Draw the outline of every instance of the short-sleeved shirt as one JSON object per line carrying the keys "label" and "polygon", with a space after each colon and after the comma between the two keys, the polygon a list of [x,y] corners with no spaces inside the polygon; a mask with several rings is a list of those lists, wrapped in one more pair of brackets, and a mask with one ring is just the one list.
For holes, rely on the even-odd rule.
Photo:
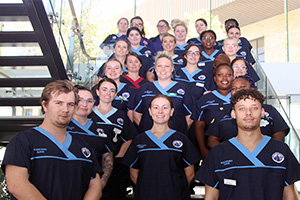
{"label": "short-sleeved shirt", "polygon": [[114,146],[114,156],[118,154],[123,143],[132,139],[138,134],[137,130],[124,111],[114,108],[109,112],[104,115],[95,107],[94,107],[92,112],[89,116],[94,123],[95,123],[95,126],[96,130],[89,129],[93,132],[99,133],[98,134],[98,135],[106,137]]}
{"label": "short-sleeved shirt", "polygon": [[103,135],[97,133],[99,132],[93,132],[89,130],[96,130],[95,126],[94,128],[92,127],[96,125],[89,119],[87,122],[84,126],[82,125],[77,121],[76,121],[73,117],[71,121],[67,127],[68,132],[74,137],[79,137],[85,140],[93,149],[97,156],[100,165],[101,167],[102,157],[103,154],[108,152],[112,152],[114,147],[113,146],[107,139],[108,138]]}
{"label": "short-sleeved shirt", "polygon": [[[88,189],[91,178],[95,178],[97,172],[98,174],[101,170],[94,152],[90,146],[83,140],[73,136],[67,132],[66,138],[63,144],[58,141],[55,137],[40,127],[36,127],[19,133],[12,139],[7,147],[2,166],[2,170],[7,164],[27,168],[29,175],[29,180],[41,193],[45,198],[61,200],[70,199],[78,200],[82,199]],[[12,199],[16,199],[13,196]]]}
{"label": "short-sleeved shirt", "polygon": [[[290,129],[278,111],[271,105],[263,104],[263,106],[262,106],[265,110],[265,114],[261,119],[260,128],[261,126],[261,132],[263,135],[267,135],[272,137],[273,134],[278,132],[280,131],[284,131],[287,135]],[[206,135],[218,137],[221,141],[225,141],[228,140],[233,137],[237,136],[238,130],[236,122],[237,121],[230,116],[231,110],[230,111],[217,122],[217,121],[211,124],[209,129],[206,133]]]}
{"label": "short-sleeved shirt", "polygon": [[[249,41],[245,38],[244,37],[240,37],[238,42],[239,48],[237,55],[241,56],[249,63],[255,64],[255,59],[253,57],[251,53],[252,46]],[[222,49],[224,40],[219,40],[221,41],[217,41],[217,43],[216,48],[220,49],[221,52],[224,53]]]}
{"label": "short-sleeved shirt", "polygon": [[206,71],[207,72],[213,77],[213,62],[216,57],[221,54],[220,50],[216,49],[215,50],[210,56],[208,55],[203,51],[201,53],[202,55],[200,60],[198,64],[198,67],[201,69]]}
{"label": "short-sleeved shirt", "polygon": [[158,35],[155,37],[149,39],[152,41],[152,42],[154,46],[154,50],[156,53],[160,51],[163,51],[163,48],[161,44],[162,43],[160,39],[160,36]]}
{"label": "short-sleeved shirt", "polygon": [[233,138],[214,147],[209,153],[195,178],[205,184],[220,190],[220,200],[226,199],[235,200],[243,199],[244,200],[261,200],[265,199],[282,200],[284,187],[288,185],[292,184],[300,179],[300,165],[286,144],[277,140],[273,139],[268,136],[264,136],[260,142],[252,152],[247,149],[235,138]]}
{"label": "short-sleeved shirt", "polygon": [[185,135],[172,129],[167,132],[159,139],[149,130],[144,133],[139,134],[133,141],[123,159],[122,163],[135,169],[139,170],[135,193],[135,199],[142,200],[152,200],[156,199],[173,200],[186,200],[190,199],[189,189],[184,169],[200,160],[200,155],[193,145]]}
{"label": "short-sleeved shirt", "polygon": [[101,45],[100,43],[100,48],[104,48],[102,47],[107,46],[111,49],[113,49],[113,46],[119,38],[121,36],[118,34],[112,34],[106,37],[106,38],[102,43]]}
{"label": "short-sleeved shirt", "polygon": [[[124,111],[127,112],[128,108],[127,104],[128,104],[132,96],[133,91],[132,90],[126,83],[122,83],[118,86],[117,91],[117,95],[114,99],[112,103],[112,106],[119,109]],[[93,96],[95,100],[95,105],[98,105],[99,103],[99,98],[96,92],[97,85],[95,85],[92,89]]]}
{"label": "short-sleeved shirt", "polygon": [[166,95],[170,97],[174,105],[174,112],[171,121],[171,128],[187,134],[187,125],[186,120],[184,116],[191,115],[193,108],[193,99],[188,89],[182,84],[175,81],[171,82],[166,88],[162,88],[157,81],[153,81],[155,82],[150,82],[145,84],[136,92],[132,101],[128,104],[130,109],[132,109],[137,112],[142,114],[142,118],[139,127],[139,131],[143,132],[150,129],[153,124],[152,119],[150,115],[148,110],[150,102],[153,97],[158,94],[162,94]]}
{"label": "short-sleeved shirt", "polygon": [[174,50],[174,53],[183,58],[184,50],[185,52],[185,47],[189,45],[190,44],[186,43],[182,45],[176,44],[176,46]]}
{"label": "short-sleeved shirt", "polygon": [[122,75],[120,81],[124,83],[132,89],[137,89],[141,87],[141,85],[142,85],[148,82],[147,80],[141,77],[136,80],[131,79],[130,77],[126,75]]}
{"label": "short-sleeved shirt", "polygon": [[221,95],[220,93],[215,90],[214,90],[210,93],[206,94],[201,97],[200,102],[197,102],[197,112],[193,112],[191,118],[198,121],[204,121],[205,123],[205,129],[207,130],[209,126],[213,120],[217,120],[219,116],[223,117],[222,116],[226,115],[231,108],[232,107],[230,103],[231,93],[230,93],[226,96]]}
{"label": "short-sleeved shirt", "polygon": [[213,90],[215,89],[215,85],[211,75],[210,75],[205,71],[201,69],[198,69],[194,71],[194,72],[190,74],[186,68],[181,68],[176,71],[175,80],[183,84],[188,88],[189,88],[190,92],[196,101],[198,101],[202,96],[205,91]]}
{"label": "short-sleeved shirt", "polygon": [[137,49],[133,49],[135,48],[131,47],[131,50],[136,53],[141,57],[142,63],[142,68],[140,70],[139,75],[144,78],[146,79],[146,75],[148,70],[152,67],[154,66],[154,58],[153,60],[154,53],[151,49],[145,46],[141,46]]}

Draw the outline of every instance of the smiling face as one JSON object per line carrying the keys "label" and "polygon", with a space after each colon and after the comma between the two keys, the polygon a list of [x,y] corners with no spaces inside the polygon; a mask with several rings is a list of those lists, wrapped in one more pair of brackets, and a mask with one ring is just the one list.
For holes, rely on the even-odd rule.
{"label": "smiling face", "polygon": [[195,26],[196,30],[199,35],[208,28],[207,27],[201,20],[198,20],[195,24]]}
{"label": "smiling face", "polygon": [[195,46],[191,46],[188,50],[186,54],[187,55],[184,55],[185,58],[188,64],[193,64],[193,65],[198,63],[200,59],[200,50],[199,48]]}
{"label": "smiling face", "polygon": [[248,99],[242,99],[235,104],[234,109],[231,113],[231,116],[236,119],[237,124],[239,129],[246,131],[253,131],[259,129],[260,129],[260,123],[261,117],[263,117],[265,113],[260,102],[254,99],[250,99],[246,98]]}
{"label": "smiling face", "polygon": [[216,72],[216,73],[214,77],[215,82],[217,86],[218,90],[230,90],[233,77],[232,71],[230,70],[228,66],[224,65],[221,65]]}
{"label": "smiling face", "polygon": [[105,81],[99,86],[99,87],[96,91],[96,92],[99,97],[99,101],[105,103],[111,103],[113,101],[117,94],[117,89],[112,83]]}
{"label": "smiling face", "polygon": [[206,32],[203,36],[201,41],[203,45],[204,49],[211,49],[213,48],[216,41],[215,36],[214,37],[213,33],[209,32]]}
{"label": "smiling face", "polygon": [[93,96],[91,92],[86,90],[79,90],[78,93],[79,97],[79,101],[77,106],[75,108],[75,115],[83,117],[87,117],[92,111],[94,104],[94,100]]}
{"label": "smiling face", "polygon": [[150,116],[152,117],[154,123],[159,124],[165,124],[167,125],[170,118],[173,114],[174,110],[174,108],[171,108],[170,102],[165,98],[161,97],[157,97],[159,98],[156,98],[152,101],[151,106],[149,109]]}
{"label": "smiling face", "polygon": [[173,52],[176,46],[176,44],[174,38],[171,36],[165,36],[162,41],[162,46],[164,50],[169,52]]}
{"label": "smiling face", "polygon": [[128,44],[124,41],[120,40],[116,42],[115,47],[113,50],[114,53],[118,56],[126,56],[124,55],[128,54]]}
{"label": "smiling face", "polygon": [[186,40],[187,32],[186,28],[184,27],[185,26],[179,25],[175,28],[174,32],[176,39],[177,43],[179,41],[184,41]]}
{"label": "smiling face", "polygon": [[226,39],[223,44],[223,47],[222,48],[226,55],[229,56],[235,56],[239,49],[238,42],[234,39]]}
{"label": "smiling face", "polygon": [[162,57],[158,59],[157,60],[155,66],[155,70],[159,81],[160,80],[171,80],[173,69],[174,71],[174,66],[173,66],[171,61],[168,58]]}
{"label": "smiling face", "polygon": [[128,36],[128,38],[129,42],[133,45],[139,45],[141,41],[141,37],[140,33],[136,30],[131,30]]}
{"label": "smiling face", "polygon": [[108,61],[106,64],[104,71],[104,73],[107,77],[112,79],[116,81],[118,81],[123,72],[122,66],[120,66],[120,63],[116,61]]}
{"label": "smiling face", "polygon": [[128,55],[127,59],[126,66],[129,72],[133,72],[138,73],[140,69],[142,66],[142,65],[138,59],[137,57],[136,59],[136,57],[132,55]]}
{"label": "smiling face", "polygon": [[45,113],[45,120],[47,121],[53,126],[61,128],[65,128],[69,123],[71,119],[73,116],[75,108],[75,99],[74,92],[64,93],[57,94],[52,92],[50,98],[48,102],[42,101],[42,106]]}

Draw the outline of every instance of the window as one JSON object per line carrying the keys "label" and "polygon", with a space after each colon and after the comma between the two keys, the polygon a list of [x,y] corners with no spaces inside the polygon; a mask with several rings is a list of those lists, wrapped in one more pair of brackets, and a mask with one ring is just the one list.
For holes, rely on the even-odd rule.
{"label": "window", "polygon": [[259,62],[265,62],[265,56],[264,41],[264,37],[260,37],[262,38],[255,39],[250,41],[251,44],[253,48],[253,50]]}

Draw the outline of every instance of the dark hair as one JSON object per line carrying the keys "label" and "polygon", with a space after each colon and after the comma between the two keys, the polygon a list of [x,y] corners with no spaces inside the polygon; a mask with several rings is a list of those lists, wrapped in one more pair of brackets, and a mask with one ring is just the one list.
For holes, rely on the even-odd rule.
{"label": "dark hair", "polygon": [[127,18],[123,17],[119,19],[117,23],[117,26],[119,24],[122,19],[123,21],[123,19],[127,21],[127,24],[129,24],[129,22]]}
{"label": "dark hair", "polygon": [[202,18],[198,18],[195,22],[195,25],[198,21],[202,21],[207,27],[207,23],[206,20]]}
{"label": "dark hair", "polygon": [[130,51],[131,50],[130,47],[131,46],[129,42],[127,40],[123,39],[119,39],[114,43],[113,48],[115,48],[118,42],[122,41],[126,43],[127,45],[127,50]]}
{"label": "dark hair", "polygon": [[115,86],[116,90],[117,93],[117,88],[118,88],[116,83],[113,79],[109,78],[105,78],[101,79],[97,85],[97,89],[98,91],[103,82],[107,82],[111,83]]}
{"label": "dark hair", "polygon": [[212,33],[214,36],[216,41],[217,38],[216,33],[212,30],[207,30],[203,31],[200,35],[200,40],[202,40],[202,39],[204,35],[204,34],[208,33]]}
{"label": "dark hair", "polygon": [[132,56],[136,57],[142,65],[142,59],[141,58],[137,53],[133,52],[129,52],[126,56],[125,60],[125,64],[127,64],[128,57],[131,55]]}
{"label": "dark hair", "polygon": [[232,80],[232,84],[235,80],[239,79],[243,79],[249,82],[250,83],[250,87],[256,89],[258,88],[255,86],[255,82],[254,81],[250,76],[246,75],[241,75],[236,77]]}
{"label": "dark hair", "polygon": [[190,44],[186,46],[183,54],[184,55],[183,58],[184,61],[187,62],[186,58],[184,57],[187,56],[189,49],[194,46],[198,48],[200,53],[199,62],[200,60],[202,55],[201,52],[202,51],[199,45],[194,44]]}
{"label": "dark hair", "polygon": [[224,24],[226,26],[227,23],[231,21],[233,21],[236,25],[236,27],[239,27],[239,24],[237,20],[233,18],[230,18],[226,20]]}
{"label": "dark hair", "polygon": [[231,62],[229,57],[225,54],[221,54],[219,55],[214,59],[213,63],[213,67],[216,68],[216,66],[220,65],[221,64],[230,64]]}
{"label": "dark hair", "polygon": [[251,89],[244,89],[237,92],[231,97],[231,101],[230,101],[233,108],[234,108],[235,104],[241,100],[252,99],[250,100],[255,100],[259,101],[262,106],[265,99],[265,98],[259,91]]}
{"label": "dark hair", "polygon": [[175,43],[176,43],[176,37],[173,35],[169,33],[166,33],[162,38],[161,42],[162,41],[163,43],[164,38],[169,36],[173,38]]}
{"label": "dark hair", "polygon": [[[61,95],[59,94],[64,93],[66,94],[70,92],[73,92],[74,94],[74,103],[77,104],[79,99],[78,94],[75,88],[69,80],[58,80],[51,82],[46,85],[42,92],[40,100],[41,106],[44,100],[46,106],[52,97],[52,95]],[[42,113],[45,114],[43,107],[42,108]]]}
{"label": "dark hair", "polygon": [[[151,100],[149,104],[149,108],[151,108],[152,103],[155,99],[160,98],[168,99],[166,100],[169,102],[171,109],[174,108],[174,105],[170,97],[162,94],[158,94],[154,96]],[[169,129],[171,126],[171,118],[170,116],[168,123]]]}
{"label": "dark hair", "polygon": [[138,32],[142,38],[142,34],[140,30],[136,27],[130,27],[127,31],[126,33],[127,39],[131,31],[135,30],[138,31]]}
{"label": "dark hair", "polygon": [[[145,37],[144,24],[143,20],[140,16],[137,16],[133,17],[130,21],[131,24],[134,19],[138,19],[142,21],[143,27],[143,29],[139,32],[141,32],[141,36],[144,37]],[[128,36],[127,35],[127,37],[128,37]]]}
{"label": "dark hair", "polygon": [[159,20],[157,24],[160,22],[163,22],[170,28],[168,21],[164,19],[160,19],[162,20]]}
{"label": "dark hair", "polygon": [[230,26],[227,30],[227,35],[229,31],[229,30],[233,28],[237,28],[240,32],[240,28],[237,26]]}
{"label": "dark hair", "polygon": [[236,58],[232,60],[231,65],[232,68],[233,66],[233,65],[235,62],[240,60],[244,62],[244,63],[248,70],[248,68],[247,63],[245,59],[241,57],[236,57]]}
{"label": "dark hair", "polygon": [[213,72],[213,76],[215,77],[217,72],[219,69],[219,68],[223,66],[226,66],[231,70],[232,74],[233,77],[234,72],[232,67],[230,65],[226,63],[223,63],[218,65],[214,68]]}

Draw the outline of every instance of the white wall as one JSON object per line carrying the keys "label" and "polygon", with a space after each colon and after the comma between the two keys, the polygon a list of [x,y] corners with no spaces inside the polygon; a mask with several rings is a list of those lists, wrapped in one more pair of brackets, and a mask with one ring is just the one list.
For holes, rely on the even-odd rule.
{"label": "white wall", "polygon": [[300,94],[300,63],[261,63],[262,66],[269,79],[275,90],[278,95],[295,94]]}

